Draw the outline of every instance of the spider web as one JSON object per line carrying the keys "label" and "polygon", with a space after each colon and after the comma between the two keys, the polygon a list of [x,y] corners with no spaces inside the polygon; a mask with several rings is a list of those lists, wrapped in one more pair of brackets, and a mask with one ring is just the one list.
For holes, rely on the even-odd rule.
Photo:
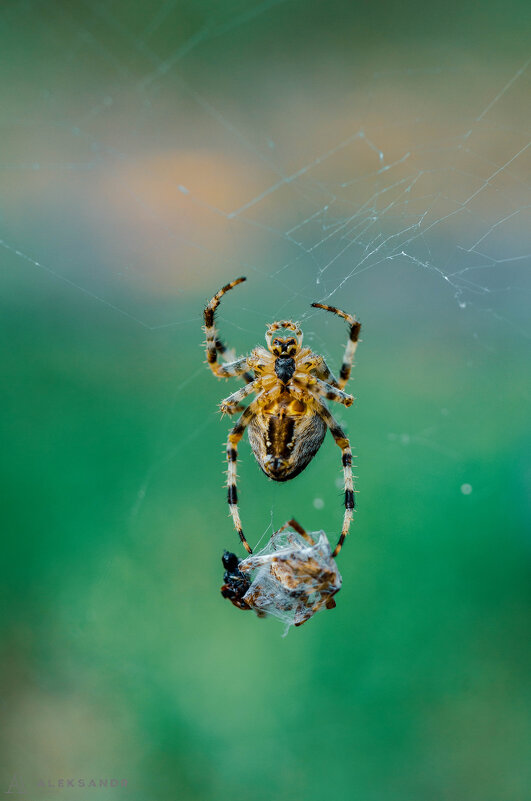
{"label": "spider web", "polygon": [[[530,258],[529,131],[525,99],[529,93],[530,61],[461,56],[439,49],[389,55],[366,49],[350,62],[341,52],[335,65],[321,57],[312,65],[300,55],[266,64],[262,50],[254,60],[246,41],[256,42],[261,25],[278,35],[289,11],[301,6],[287,1],[191,5],[183,23],[175,24],[182,9],[172,0],[157,5],[84,2],[73,11],[57,2],[15,2],[1,11],[6,35],[15,39],[21,28],[37,64],[29,71],[16,44],[9,47],[11,88],[1,109],[5,152],[0,165],[6,188],[0,244],[11,268],[64,284],[71,293],[104,307],[150,333],[199,337],[202,303],[228,280],[242,273],[250,278],[236,318],[222,308],[219,320],[230,343],[243,352],[255,345],[263,325],[280,316],[293,316],[303,323],[308,340],[335,364],[338,360],[308,304],[316,299],[356,311],[364,320],[376,299],[385,313],[411,294],[434,327],[447,318],[470,339],[470,347],[495,347],[491,330],[527,339],[526,304]],[[153,476],[189,442],[203,435],[213,421],[208,419],[172,449],[162,444],[160,457],[150,465],[131,512],[137,515]],[[176,389],[168,410],[180,393],[194,387],[205,368],[197,367]],[[272,299],[267,308],[259,302],[263,292]],[[410,436],[431,444],[422,432]]]}

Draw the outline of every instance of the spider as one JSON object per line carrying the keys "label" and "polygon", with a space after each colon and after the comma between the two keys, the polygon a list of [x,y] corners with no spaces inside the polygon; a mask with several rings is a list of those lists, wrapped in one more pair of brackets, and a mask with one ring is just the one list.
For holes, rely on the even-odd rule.
{"label": "spider", "polygon": [[[353,514],[354,500],[352,473],[352,455],[349,440],[327,407],[326,400],[337,402],[349,407],[353,402],[353,397],[343,391],[349,378],[361,326],[354,317],[334,307],[314,302],[313,307],[329,311],[345,319],[349,326],[349,336],[338,380],[332,374],[323,357],[302,346],[303,335],[298,325],[288,320],[277,321],[268,326],[265,337],[268,349],[258,346],[248,356],[218,363],[218,353],[228,357],[229,351],[216,334],[215,313],[223,296],[234,287],[247,279],[240,277],[230,282],[216,293],[204,310],[207,364],[216,377],[242,377],[247,384],[223,400],[220,405],[221,412],[229,415],[244,411],[228,435],[227,450],[228,470],[227,474],[228,502],[233,521],[242,543],[249,554],[252,550],[243,533],[238,506],[236,479],[237,447],[246,429],[252,449],[260,467],[269,478],[281,482],[294,478],[306,467],[321,446],[328,428],[342,453],[345,510],[341,534],[332,556],[337,556],[348,533]],[[256,396],[246,409],[239,404],[253,392]],[[278,335],[282,328],[289,332],[288,336]]]}
{"label": "spider", "polygon": [[[293,519],[286,523],[272,536],[270,543],[262,553],[240,561],[235,554],[225,551],[222,558],[225,571],[221,594],[242,610],[253,609],[260,618],[270,614],[282,617],[293,615],[293,624],[298,627],[323,608],[332,609],[337,605],[333,596],[341,589],[341,577],[331,557],[328,541],[322,532],[317,542]],[[290,528],[300,536],[289,534],[281,539],[282,532]],[[248,572],[259,571],[252,581],[248,576]]]}

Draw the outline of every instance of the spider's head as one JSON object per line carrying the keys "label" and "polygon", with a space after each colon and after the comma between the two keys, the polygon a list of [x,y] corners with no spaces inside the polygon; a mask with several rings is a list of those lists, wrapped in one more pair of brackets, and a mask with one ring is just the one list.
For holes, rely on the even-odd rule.
{"label": "spider's head", "polygon": [[277,357],[283,356],[284,357],[294,357],[297,351],[297,340],[292,337],[285,338],[275,337],[272,341],[270,347],[271,352]]}
{"label": "spider's head", "polygon": [[[277,357],[286,357],[290,358],[294,357],[302,345],[303,334],[298,325],[288,320],[276,321],[269,326],[266,332],[266,343],[271,353]],[[282,329],[288,329],[284,332],[290,335],[282,337],[277,334]]]}

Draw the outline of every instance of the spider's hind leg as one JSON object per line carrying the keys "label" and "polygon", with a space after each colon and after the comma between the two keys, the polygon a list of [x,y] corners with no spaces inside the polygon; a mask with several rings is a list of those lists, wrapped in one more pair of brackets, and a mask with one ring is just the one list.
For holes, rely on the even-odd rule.
{"label": "spider's hind leg", "polygon": [[328,427],[336,443],[340,448],[342,452],[342,460],[344,480],[344,501],[345,509],[342,530],[337,544],[332,554],[333,558],[337,556],[349,531],[352,520],[355,505],[353,484],[352,465],[352,453],[349,440],[342,429],[326,407],[321,403],[318,397],[314,397],[314,406],[315,410]]}
{"label": "spider's hind leg", "polygon": [[[259,409],[266,403],[270,397],[268,393],[262,393],[246,408],[236,424],[229,433],[227,443],[227,459],[228,463],[227,478],[227,497],[230,511],[236,529],[243,545],[249,554],[252,554],[252,550],[243,533],[241,521],[238,507],[237,484],[237,473],[236,468],[238,456],[238,445],[247,427]],[[242,392],[248,389],[248,387],[244,387]]]}

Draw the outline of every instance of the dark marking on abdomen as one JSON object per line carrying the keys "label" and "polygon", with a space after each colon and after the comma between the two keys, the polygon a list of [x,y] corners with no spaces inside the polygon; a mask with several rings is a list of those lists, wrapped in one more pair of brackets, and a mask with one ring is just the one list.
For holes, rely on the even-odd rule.
{"label": "dark marking on abdomen", "polygon": [[[319,416],[308,414],[289,417],[281,415],[258,417],[251,419],[248,430],[249,441],[255,456],[263,472],[270,478],[281,483],[293,478],[303,471],[321,446],[326,432],[326,425]],[[287,448],[288,442],[292,442],[292,448]]]}
{"label": "dark marking on abdomen", "polygon": [[286,459],[290,457],[290,448],[287,447],[292,440],[294,429],[294,422],[292,418],[288,417],[271,416],[268,428],[268,437],[270,444],[267,449],[267,454]]}

